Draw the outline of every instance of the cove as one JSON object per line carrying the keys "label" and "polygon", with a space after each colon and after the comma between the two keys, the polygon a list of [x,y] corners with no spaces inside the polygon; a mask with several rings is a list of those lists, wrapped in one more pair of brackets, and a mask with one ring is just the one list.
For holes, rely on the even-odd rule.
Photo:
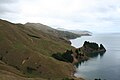
{"label": "cove", "polygon": [[72,40],[70,40],[72,44],[72,46],[76,47],[77,48],[82,46],[85,40],[86,41],[95,42],[99,44],[103,44],[105,46],[106,50],[107,50],[105,54],[101,56],[100,55],[90,58],[90,60],[84,62],[78,65],[78,69],[77,67],[76,70],[75,76],[77,77],[81,77],[85,79],[86,80],[94,80],[95,78],[99,79],[100,78],[102,80],[120,80],[119,78],[120,76],[120,34],[118,33],[114,33],[116,34],[96,34],[92,36],[83,36],[79,38]]}

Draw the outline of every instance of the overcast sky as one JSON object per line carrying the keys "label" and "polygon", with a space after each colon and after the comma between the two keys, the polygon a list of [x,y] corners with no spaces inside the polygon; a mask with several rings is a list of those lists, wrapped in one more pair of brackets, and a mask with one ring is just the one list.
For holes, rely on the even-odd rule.
{"label": "overcast sky", "polygon": [[100,32],[98,33],[107,32],[120,32],[120,0],[0,0],[0,18],[3,19],[8,20],[12,22],[19,23],[33,22],[37,22],[45,24],[55,28],[59,28],[58,27],[67,29],[86,30],[93,32]]}

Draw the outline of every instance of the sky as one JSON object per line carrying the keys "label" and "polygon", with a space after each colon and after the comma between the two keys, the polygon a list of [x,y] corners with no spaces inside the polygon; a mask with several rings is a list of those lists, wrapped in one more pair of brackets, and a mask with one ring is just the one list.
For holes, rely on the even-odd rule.
{"label": "sky", "polygon": [[120,0],[0,0],[0,18],[6,20],[10,21],[14,23],[23,23],[23,24],[27,22],[41,23],[52,27],[55,28],[62,28],[70,30],[86,30],[90,31],[94,33],[115,33],[120,32]]}

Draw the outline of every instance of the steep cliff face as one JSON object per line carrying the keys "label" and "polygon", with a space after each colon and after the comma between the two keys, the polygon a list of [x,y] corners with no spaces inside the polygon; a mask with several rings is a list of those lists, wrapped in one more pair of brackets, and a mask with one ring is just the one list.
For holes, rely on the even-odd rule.
{"label": "steep cliff face", "polygon": [[[58,52],[64,52],[67,48],[68,50],[73,49],[68,42],[64,39],[58,38],[60,37],[53,36],[42,31],[38,30],[34,28],[28,28],[21,24],[14,24],[7,21],[1,20],[0,21],[0,61],[5,64],[6,67],[8,67],[7,69],[2,65],[4,64],[0,64],[0,74],[2,74],[1,70],[6,71],[8,71],[4,74],[7,74],[7,72],[11,72],[11,76],[13,72],[15,75],[20,74],[18,77],[21,77],[21,75],[24,77],[38,77],[46,79],[60,79],[66,77],[70,77],[71,73],[72,70],[73,72],[73,68],[72,65],[68,63],[62,62],[56,60],[51,57],[52,54]],[[12,72],[12,70],[10,67],[14,68]],[[14,78],[14,75],[13,76]]]}

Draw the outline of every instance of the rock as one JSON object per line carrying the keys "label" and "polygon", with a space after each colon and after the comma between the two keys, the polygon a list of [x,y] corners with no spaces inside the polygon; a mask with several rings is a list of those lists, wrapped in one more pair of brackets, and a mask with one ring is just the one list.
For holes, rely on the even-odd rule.
{"label": "rock", "polygon": [[104,46],[103,46],[101,43],[99,48],[99,45],[97,43],[85,41],[82,47],[81,48],[77,48],[74,50],[66,50],[66,52],[65,52],[61,54],[62,53],[53,54],[52,57],[54,57],[54,58],[59,60],[62,61],[69,62],[75,64],[79,62],[86,61],[90,58],[88,57],[97,57],[100,53],[100,56],[104,56],[102,55],[104,54],[106,50]]}
{"label": "rock", "polygon": [[95,53],[95,54],[99,53],[103,53],[107,50],[105,48],[101,43],[99,48],[99,45],[97,43],[85,41],[82,48],[81,48],[83,53],[87,54],[91,54]]}
{"label": "rock", "polygon": [[104,46],[101,44],[100,45],[100,51],[102,49],[106,50]]}
{"label": "rock", "polygon": [[93,50],[98,50],[99,46],[97,43],[96,43],[85,41],[83,45],[83,47],[88,48],[95,49]]}

